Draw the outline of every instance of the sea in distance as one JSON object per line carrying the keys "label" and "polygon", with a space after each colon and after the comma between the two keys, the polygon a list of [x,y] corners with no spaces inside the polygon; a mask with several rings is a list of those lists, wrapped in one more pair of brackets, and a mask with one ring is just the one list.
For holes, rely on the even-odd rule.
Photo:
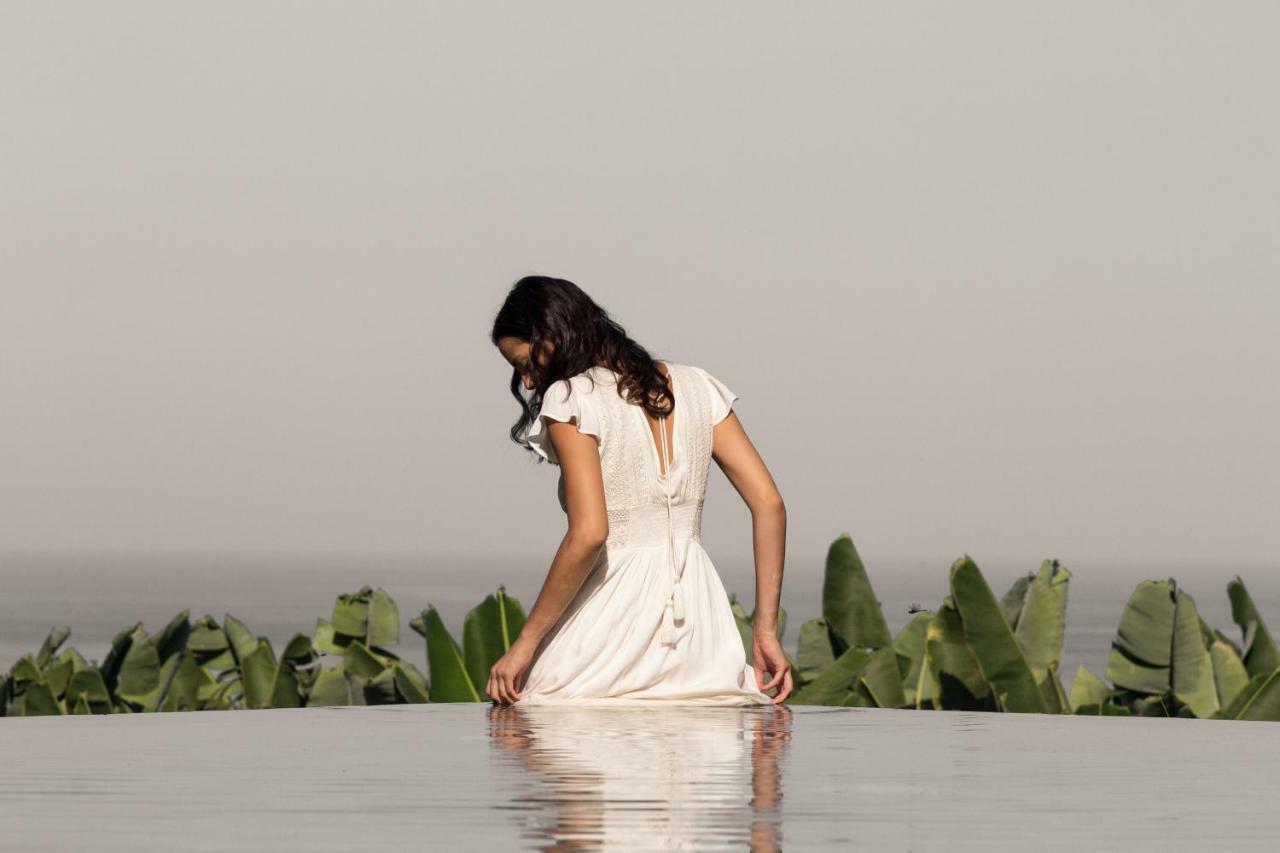
{"label": "sea in distance", "polygon": [[[398,604],[402,622],[400,642],[390,648],[425,671],[425,643],[407,623],[432,603],[458,640],[466,613],[501,584],[530,611],[549,567],[550,554],[522,557],[477,554],[215,551],[0,551],[0,666],[6,671],[23,654],[36,651],[52,626],[71,627],[70,641],[87,658],[101,662],[116,632],[141,620],[153,633],[184,608],[194,619],[208,612],[220,620],[229,613],[244,621],[255,634],[268,637],[279,651],[295,632],[313,633],[317,617],[329,618],[335,597],[367,585],[386,588]],[[1202,618],[1238,642],[1240,632],[1232,621],[1225,584],[1240,574],[1273,631],[1280,629],[1280,574],[1269,564],[1075,562],[1061,560],[1071,572],[1061,678],[1068,689],[1080,663],[1101,677],[1126,600],[1139,580],[1173,578],[1195,598]],[[870,559],[862,556],[892,632],[910,621],[912,608],[936,609],[948,591],[949,559]],[[788,555],[781,601],[788,614],[783,644],[793,654],[801,622],[820,616],[824,555]],[[752,558],[711,554],[724,585],[750,613],[755,603]],[[998,598],[1019,575],[1038,569],[1041,558],[987,560],[972,554]]]}

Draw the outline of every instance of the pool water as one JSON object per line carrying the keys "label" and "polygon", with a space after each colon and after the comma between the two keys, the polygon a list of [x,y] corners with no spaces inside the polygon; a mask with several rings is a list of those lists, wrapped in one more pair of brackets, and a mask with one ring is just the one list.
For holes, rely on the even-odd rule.
{"label": "pool water", "polygon": [[1280,831],[1274,796],[1280,779],[1280,724],[1166,719],[1091,718],[809,707],[498,707],[486,703],[10,719],[0,720],[0,745],[9,768],[0,781],[0,837],[6,850],[368,850],[407,847],[429,850],[893,850],[1268,849]]}

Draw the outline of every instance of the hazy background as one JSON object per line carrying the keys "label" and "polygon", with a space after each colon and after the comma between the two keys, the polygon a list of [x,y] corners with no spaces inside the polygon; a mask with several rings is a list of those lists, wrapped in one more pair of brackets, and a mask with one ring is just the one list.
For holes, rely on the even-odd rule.
{"label": "hazy background", "polygon": [[[1227,569],[1273,570],[1278,542],[1280,303],[1280,69],[1277,7],[1247,3],[351,4],[254,2],[5,4],[0,36],[0,556],[16,567],[34,552],[257,551],[495,555],[534,591],[563,533],[554,472],[510,443],[509,369],[485,336],[508,286],[525,273],[561,276],[580,284],[656,355],[705,367],[742,395],[736,410],[780,485],[789,509],[789,563],[810,572],[833,536],[848,530],[870,564],[909,559],[937,567],[929,591],[943,593],[946,564],[961,554],[1031,570],[1046,556],[1080,567],[1143,562],[1225,583]],[[704,542],[740,592],[749,592],[750,517],[717,471],[706,508]]]}

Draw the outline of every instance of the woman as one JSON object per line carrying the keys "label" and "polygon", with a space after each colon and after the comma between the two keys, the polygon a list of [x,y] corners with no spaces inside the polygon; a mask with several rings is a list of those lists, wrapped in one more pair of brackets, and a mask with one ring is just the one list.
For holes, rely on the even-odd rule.
{"label": "woman", "polygon": [[[515,370],[510,389],[523,408],[511,438],[560,468],[559,496],[569,527],[520,636],[491,669],[485,693],[497,704],[668,702],[721,705],[777,704],[792,693],[792,676],[776,632],[785,544],[786,509],[774,482],[731,407],[738,395],[698,366],[655,360],[573,282],[536,276],[521,279],[511,290],[494,322],[491,339]],[[757,578],[752,666],[748,663],[725,589],[700,539],[700,520],[710,460],[714,458],[752,511]],[[527,402],[520,387],[534,392]]]}

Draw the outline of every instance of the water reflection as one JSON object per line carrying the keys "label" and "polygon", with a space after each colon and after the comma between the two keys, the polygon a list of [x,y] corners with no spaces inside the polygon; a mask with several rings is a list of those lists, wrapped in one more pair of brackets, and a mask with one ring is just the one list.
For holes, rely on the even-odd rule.
{"label": "water reflection", "polygon": [[511,766],[523,776],[522,790],[500,809],[513,810],[520,837],[532,848],[555,850],[630,849],[738,849],[781,850],[782,768],[791,733],[792,711],[785,706],[702,707],[674,706],[664,708],[555,705],[489,707],[490,749],[501,773]]}

